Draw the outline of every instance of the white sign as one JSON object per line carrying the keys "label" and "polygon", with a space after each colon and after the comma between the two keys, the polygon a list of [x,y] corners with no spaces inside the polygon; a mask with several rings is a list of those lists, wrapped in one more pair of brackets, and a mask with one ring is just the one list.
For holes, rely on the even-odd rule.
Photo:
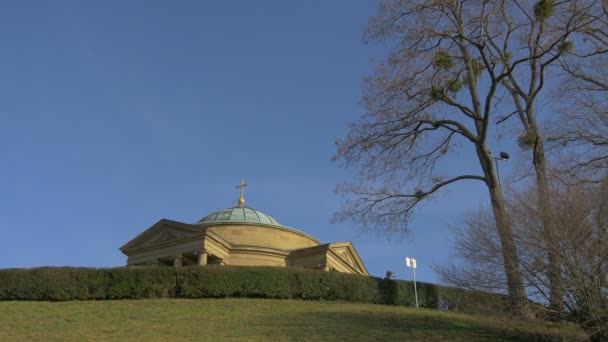
{"label": "white sign", "polygon": [[415,274],[416,264],[416,259],[408,257],[406,257],[406,263],[407,267],[411,267],[413,272],[413,280],[414,286],[415,298],[416,308],[418,308],[418,301],[416,283],[416,278]]}

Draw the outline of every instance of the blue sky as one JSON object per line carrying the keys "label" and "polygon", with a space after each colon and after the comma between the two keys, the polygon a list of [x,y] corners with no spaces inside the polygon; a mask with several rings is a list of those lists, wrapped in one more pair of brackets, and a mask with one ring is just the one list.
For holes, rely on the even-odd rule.
{"label": "blue sky", "polygon": [[[272,215],[282,223],[314,235],[324,242],[352,241],[372,274],[382,277],[387,270],[396,271],[398,279],[411,277],[403,262],[405,255],[418,258],[418,280],[437,281],[429,263],[448,259],[449,228],[465,210],[477,208],[487,197],[481,184],[465,183],[453,186],[447,194],[420,209],[412,223],[412,237],[387,241],[370,234],[361,234],[355,224],[330,224],[331,215],[338,207],[338,198],[332,193],[336,183],[352,176],[353,171],[342,169],[330,160],[335,151],[334,140],[346,133],[346,122],[356,120],[363,113],[359,104],[361,79],[371,72],[373,60],[382,57],[383,47],[365,46],[360,39],[368,18],[376,12],[375,1],[235,1],[213,2],[191,1],[3,1],[0,5],[0,169],[0,268],[57,265],[105,267],[125,265],[125,258],[117,248],[162,218],[192,223],[211,212],[235,205],[239,192],[234,188],[243,176],[249,184],[245,194],[247,205]],[[452,167],[467,167],[468,158],[455,158]]]}

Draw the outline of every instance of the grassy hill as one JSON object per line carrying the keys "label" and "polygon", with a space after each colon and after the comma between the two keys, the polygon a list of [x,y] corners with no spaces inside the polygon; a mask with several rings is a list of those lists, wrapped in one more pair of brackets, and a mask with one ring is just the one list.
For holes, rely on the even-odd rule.
{"label": "grassy hill", "polygon": [[161,299],[106,301],[34,302],[20,302],[10,301],[0,302],[0,341],[87,341],[110,340],[161,341],[210,340],[299,341],[334,340],[362,341],[375,340],[408,341],[414,340],[427,341],[515,341],[562,340],[571,341],[584,340],[585,335],[573,326],[558,326],[543,322],[514,321],[504,317],[476,316],[422,309],[418,310],[408,307],[323,301],[276,300],[235,298],[231,299]]}

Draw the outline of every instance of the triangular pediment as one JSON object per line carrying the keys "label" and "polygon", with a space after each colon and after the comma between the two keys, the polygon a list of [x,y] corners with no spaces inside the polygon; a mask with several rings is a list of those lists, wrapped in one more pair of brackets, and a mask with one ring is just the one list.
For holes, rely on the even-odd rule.
{"label": "triangular pediment", "polygon": [[144,248],[169,242],[200,235],[203,230],[200,226],[191,225],[179,222],[162,219],[139,235],[120,248],[120,250],[124,253],[132,250]]}
{"label": "triangular pediment", "polygon": [[343,243],[333,243],[329,244],[329,249],[332,251],[345,262],[351,266],[357,269],[364,274],[369,274],[366,268],[352,244],[348,242]]}
{"label": "triangular pediment", "polygon": [[338,248],[332,248],[339,256],[350,264],[354,264],[354,258],[351,252],[345,247],[342,247]]}

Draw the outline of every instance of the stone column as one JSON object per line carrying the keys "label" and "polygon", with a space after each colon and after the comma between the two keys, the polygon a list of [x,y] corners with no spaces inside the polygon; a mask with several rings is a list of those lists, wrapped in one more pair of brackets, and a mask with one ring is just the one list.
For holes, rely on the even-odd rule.
{"label": "stone column", "polygon": [[197,256],[198,258],[198,265],[204,266],[202,265],[207,265],[208,253],[204,250],[200,250],[202,251],[199,251]]}
{"label": "stone column", "polygon": [[173,266],[176,267],[181,267],[183,263],[183,257],[181,253],[179,254],[177,254],[173,259]]}

